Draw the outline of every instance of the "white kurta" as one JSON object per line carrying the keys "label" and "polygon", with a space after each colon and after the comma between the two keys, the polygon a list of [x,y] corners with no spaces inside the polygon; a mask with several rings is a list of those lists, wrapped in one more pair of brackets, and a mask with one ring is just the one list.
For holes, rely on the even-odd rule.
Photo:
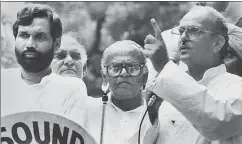
{"label": "white kurta", "polygon": [[53,73],[49,75],[42,78],[41,82],[37,84],[29,85],[22,79],[21,74],[21,70],[17,68],[12,69],[1,70],[1,117],[11,114],[19,112],[32,111],[40,111],[52,113],[61,115],[73,120],[78,123],[82,123],[85,105],[85,101],[87,96],[87,92],[86,87],[84,83],[81,79],[63,77]]}
{"label": "white kurta", "polygon": [[[112,103],[113,102],[108,101],[106,105],[106,109],[104,129],[104,136],[103,143],[106,144],[137,144],[138,136],[138,131],[140,122],[146,108],[146,105],[143,105],[133,110],[128,111],[124,111],[119,108]],[[103,103],[101,99],[102,98],[89,98],[88,102],[89,106],[88,105],[87,115],[86,119],[85,126],[87,129],[97,142],[101,141],[100,140],[101,125],[102,111],[102,107]],[[147,114],[142,125],[141,134],[141,143],[146,144],[150,144],[155,143],[156,137],[157,139],[159,129],[159,125],[155,126],[151,124],[147,112]]]}
{"label": "white kurta", "polygon": [[151,89],[155,94],[161,97],[165,100],[161,105],[159,114],[160,120],[160,133],[156,144],[175,144],[179,143],[184,144],[242,144],[242,78],[240,77],[226,72],[225,64],[210,69],[205,72],[203,79],[198,82],[172,62],[169,62],[164,68],[157,78],[155,83]]}

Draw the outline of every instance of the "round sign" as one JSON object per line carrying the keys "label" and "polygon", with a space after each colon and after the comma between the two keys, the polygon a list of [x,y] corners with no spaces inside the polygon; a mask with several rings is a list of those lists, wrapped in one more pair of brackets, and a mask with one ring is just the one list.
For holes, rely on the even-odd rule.
{"label": "round sign", "polygon": [[23,112],[9,115],[1,118],[1,144],[14,144],[16,143],[21,144],[96,144],[94,139],[86,130],[76,123],[68,119],[58,115],[49,113],[41,112]]}

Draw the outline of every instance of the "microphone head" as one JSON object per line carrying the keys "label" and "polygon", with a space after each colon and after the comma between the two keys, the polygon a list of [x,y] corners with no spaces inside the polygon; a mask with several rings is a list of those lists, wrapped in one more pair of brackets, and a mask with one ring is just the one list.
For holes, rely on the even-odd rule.
{"label": "microphone head", "polygon": [[109,83],[106,84],[106,85],[103,83],[101,88],[104,93],[108,93],[109,91]]}
{"label": "microphone head", "polygon": [[156,99],[156,95],[151,95],[153,96],[149,99],[148,106],[148,107],[152,106]]}

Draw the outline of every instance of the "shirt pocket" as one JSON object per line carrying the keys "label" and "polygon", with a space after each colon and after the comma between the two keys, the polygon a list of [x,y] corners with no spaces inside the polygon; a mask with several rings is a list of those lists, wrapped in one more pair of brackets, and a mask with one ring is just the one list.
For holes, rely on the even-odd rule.
{"label": "shirt pocket", "polygon": [[186,128],[186,124],[187,120],[182,114],[177,111],[177,113],[173,113],[175,114],[171,116],[173,117],[170,117],[170,122],[172,126],[172,131],[170,132],[174,135],[177,135],[175,134],[179,133],[180,130]]}
{"label": "shirt pocket", "polygon": [[173,127],[172,134],[175,135],[182,129],[183,126],[184,128],[185,122],[186,121],[179,119],[175,120],[171,120],[171,123]]}

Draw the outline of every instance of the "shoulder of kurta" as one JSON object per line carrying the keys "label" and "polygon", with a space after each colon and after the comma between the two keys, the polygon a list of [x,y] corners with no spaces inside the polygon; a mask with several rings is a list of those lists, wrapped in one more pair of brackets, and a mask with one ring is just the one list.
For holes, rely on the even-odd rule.
{"label": "shoulder of kurta", "polygon": [[1,72],[1,76],[10,76],[14,74],[18,74],[20,71],[20,69],[18,68],[12,68],[8,69],[2,69]]}
{"label": "shoulder of kurta", "polygon": [[87,89],[85,84],[83,80],[75,77],[64,77],[53,73],[52,76],[51,81],[52,79],[52,83],[57,85],[61,88],[65,88],[65,89],[67,88],[75,90],[76,88],[76,90],[81,89],[85,91],[86,92],[87,90],[85,89]]}
{"label": "shoulder of kurta", "polygon": [[77,84],[82,85],[84,84],[85,85],[82,79],[74,77],[65,77],[58,75],[54,73],[50,74],[52,75],[52,79],[55,80],[56,83],[61,84],[68,84],[73,85]]}
{"label": "shoulder of kurta", "polygon": [[101,97],[97,98],[96,98],[89,96],[88,96],[86,100],[86,103],[89,109],[98,108],[102,105],[102,98]]}
{"label": "shoulder of kurta", "polygon": [[229,73],[225,72],[227,73],[225,73],[218,78],[222,79],[222,83],[226,83],[227,85],[226,89],[227,88],[228,89],[233,88],[231,89],[236,88],[240,88],[235,91],[241,91],[242,93],[242,88],[241,90],[242,84],[242,77]]}

